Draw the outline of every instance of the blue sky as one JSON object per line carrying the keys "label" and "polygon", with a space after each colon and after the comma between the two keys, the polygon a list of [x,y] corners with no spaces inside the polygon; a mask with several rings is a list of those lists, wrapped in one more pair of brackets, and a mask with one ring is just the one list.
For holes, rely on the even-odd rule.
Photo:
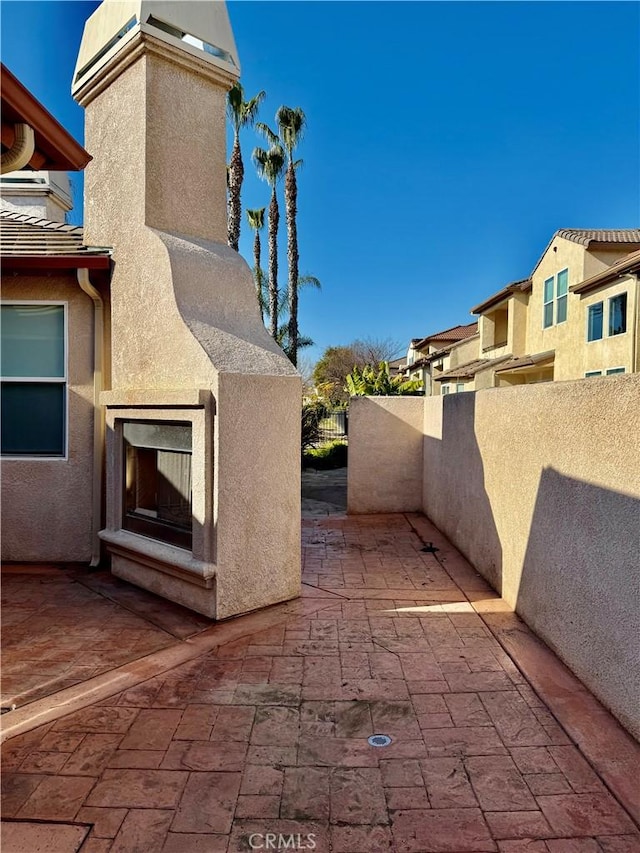
{"label": "blue sky", "polygon": [[[324,347],[361,337],[390,338],[403,342],[470,319],[468,308],[512,280],[527,276],[555,230],[562,227],[637,228],[640,211],[638,155],[640,87],[638,69],[640,6],[624,2],[471,2],[229,2],[228,7],[242,64],[242,81],[249,96],[263,88],[268,93],[260,118],[270,124],[280,103],[304,108],[309,126],[299,154],[306,162],[299,176],[300,271],[318,276],[324,289],[302,295],[300,329],[317,342],[309,357],[318,357]],[[70,83],[84,20],[98,4],[91,2],[31,2],[2,0],[2,55],[3,61],[78,139],[83,140],[82,111],[70,98]],[[247,176],[242,201],[247,208],[268,205],[269,189],[254,176],[249,153],[261,140],[250,130],[242,138]],[[251,260],[252,235],[245,223],[239,248]],[[282,225],[281,284],[286,285],[285,234]]]}

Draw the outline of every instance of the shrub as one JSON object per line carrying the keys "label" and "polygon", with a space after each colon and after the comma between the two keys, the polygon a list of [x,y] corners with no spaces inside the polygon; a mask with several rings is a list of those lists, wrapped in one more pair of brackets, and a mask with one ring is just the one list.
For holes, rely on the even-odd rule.
{"label": "shrub", "polygon": [[321,447],[308,449],[303,452],[303,467],[311,467],[320,470],[329,470],[347,466],[347,444],[339,440],[335,440],[322,445]]}
{"label": "shrub", "polygon": [[395,395],[422,395],[422,380],[407,380],[400,376],[390,377],[388,362],[382,361],[376,369],[371,365],[366,365],[361,369],[356,366],[346,378],[346,386],[350,396],[366,396],[379,395],[384,396]]}
{"label": "shrub", "polygon": [[318,400],[307,402],[302,404],[301,424],[302,428],[301,433],[301,445],[303,453],[307,449],[318,443],[320,435],[320,422],[327,416],[327,408],[324,402]]}

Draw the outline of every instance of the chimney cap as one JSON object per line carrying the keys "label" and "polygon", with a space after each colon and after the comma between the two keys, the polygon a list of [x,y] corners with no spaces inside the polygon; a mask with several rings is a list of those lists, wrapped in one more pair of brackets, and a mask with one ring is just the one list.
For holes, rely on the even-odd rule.
{"label": "chimney cap", "polygon": [[239,59],[225,3],[221,0],[104,0],[86,22],[72,83],[72,93],[74,97],[105,69],[117,55],[141,33],[152,37],[220,69],[237,79],[240,75]]}

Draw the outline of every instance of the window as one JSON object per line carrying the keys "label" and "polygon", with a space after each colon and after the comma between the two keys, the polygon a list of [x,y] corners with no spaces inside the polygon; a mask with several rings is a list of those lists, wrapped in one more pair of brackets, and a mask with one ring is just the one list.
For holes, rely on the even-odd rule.
{"label": "window", "polygon": [[192,546],[192,427],[190,423],[155,421],[128,421],[123,424],[124,458],[124,480],[123,529],[188,549]]}
{"label": "window", "polygon": [[588,378],[602,375],[602,371],[598,370],[594,371],[590,371],[585,373],[585,378]]}
{"label": "window", "polygon": [[464,392],[465,388],[465,387],[464,383],[457,383],[456,386],[456,393]]}
{"label": "window", "polygon": [[625,368],[623,367],[618,367],[614,368],[608,369],[606,371],[606,375],[624,374],[625,372]]}
{"label": "window", "polygon": [[588,307],[588,318],[587,341],[601,340],[603,336],[603,303],[600,302]]}
{"label": "window", "polygon": [[550,327],[553,323],[553,309],[554,279],[553,277],[544,281],[544,309],[543,324],[544,328]]}
{"label": "window", "polygon": [[567,318],[568,302],[568,269],[564,269],[557,274],[557,276],[546,279],[544,283],[543,298],[543,328],[548,328],[553,325],[565,322]]}
{"label": "window", "polygon": [[2,414],[1,441],[2,455],[14,457],[64,457],[66,441],[66,309],[65,304],[31,303],[3,303],[1,307],[2,332],[1,339],[2,386],[1,391]]}
{"label": "window", "polygon": [[556,281],[556,323],[561,323],[567,320],[568,281],[568,268],[558,273]]}
{"label": "window", "polygon": [[624,333],[626,332],[627,298],[627,292],[616,295],[609,299],[609,329],[608,334],[612,336]]}
{"label": "window", "polygon": [[450,389],[451,390],[449,385],[443,385],[442,388],[442,395],[446,395],[450,393]]}

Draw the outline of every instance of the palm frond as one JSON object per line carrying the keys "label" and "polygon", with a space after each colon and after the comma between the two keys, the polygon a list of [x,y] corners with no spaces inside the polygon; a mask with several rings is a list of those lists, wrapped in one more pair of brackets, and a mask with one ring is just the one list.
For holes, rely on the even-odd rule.
{"label": "palm frond", "polygon": [[266,150],[262,148],[255,148],[252,155],[259,177],[266,181],[270,185],[274,187],[284,172],[285,160],[285,154],[281,145],[277,144]]}
{"label": "palm frond", "polygon": [[276,116],[276,120],[282,142],[286,148],[289,160],[293,160],[293,152],[301,140],[303,135],[306,124],[306,118],[303,110],[299,107],[292,108],[284,105],[277,110]]}
{"label": "palm frond", "polygon": [[251,99],[242,103],[241,127],[252,126],[256,120],[259,108],[266,96],[266,92],[262,90]]}
{"label": "palm frond", "polygon": [[265,91],[261,91],[248,101],[245,101],[244,92],[244,88],[240,82],[236,82],[231,88],[227,95],[227,115],[233,127],[236,137],[242,127],[253,125],[257,116],[259,108],[266,96]]}
{"label": "palm frond", "polygon": [[277,134],[272,130],[269,126],[262,122],[258,122],[256,125],[256,130],[266,139],[270,146],[281,145],[281,141]]}
{"label": "palm frond", "polygon": [[303,287],[312,287],[317,289],[321,289],[321,284],[320,280],[316,277],[311,275],[304,275],[298,277],[298,288],[300,289]]}
{"label": "palm frond", "polygon": [[255,230],[259,231],[263,229],[265,220],[264,216],[266,207],[263,207],[259,209],[247,209],[246,213],[248,224]]}

